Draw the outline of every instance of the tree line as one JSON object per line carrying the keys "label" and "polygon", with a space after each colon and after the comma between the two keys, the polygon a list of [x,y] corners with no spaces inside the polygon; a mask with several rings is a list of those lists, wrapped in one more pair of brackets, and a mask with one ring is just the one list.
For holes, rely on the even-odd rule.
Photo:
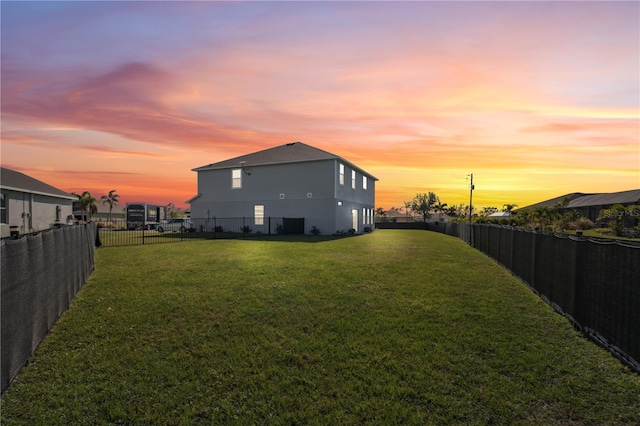
{"label": "tree line", "polygon": [[[98,209],[97,206],[98,200],[89,191],[85,191],[80,194],[73,192],[71,194],[77,197],[77,202],[83,214],[83,218],[86,218],[88,213],[89,220],[91,219],[93,214],[96,214]],[[109,221],[111,221],[113,208],[118,204],[120,195],[116,193],[116,190],[112,190],[106,195],[102,195],[100,199],[101,203],[109,205]]]}
{"label": "tree line", "polygon": [[[608,228],[611,234],[618,236],[640,237],[640,226],[638,222],[640,218],[640,206],[636,205],[625,206],[620,204],[601,210],[595,223],[588,218],[581,215],[580,210],[567,208],[571,199],[566,198],[551,207],[537,207],[533,209],[517,209],[518,204],[504,204],[501,210],[495,207],[485,207],[478,209],[465,204],[451,205],[442,202],[434,192],[419,193],[410,201],[405,202],[402,208],[393,207],[386,211],[380,207],[376,209],[377,221],[384,222],[397,221],[398,216],[405,215],[406,219],[424,221],[433,220],[437,221],[446,219],[453,222],[466,222],[470,220],[475,223],[491,223],[543,230],[555,231],[578,230],[589,230],[597,227]],[[488,216],[499,211],[508,212],[507,217],[497,218]]]}
{"label": "tree line", "polygon": [[[394,207],[386,211],[380,207],[375,210],[379,221],[394,221],[400,215],[404,214],[407,218],[418,219],[422,221],[426,221],[432,218],[439,219],[443,219],[463,221],[468,218],[471,210],[472,217],[476,220],[481,217],[485,217],[499,210],[494,207],[485,207],[477,212],[473,207],[462,203],[455,205],[449,205],[441,201],[439,197],[432,191],[427,193],[419,193],[410,201],[405,201],[403,207],[398,208]],[[505,204],[503,211],[512,211],[517,205],[515,204]]]}
{"label": "tree line", "polygon": [[[112,222],[112,211],[118,204],[120,200],[120,196],[115,189],[109,191],[109,193],[101,196],[99,200],[92,195],[89,191],[85,191],[80,194],[74,192],[70,193],[77,198],[77,204],[82,212],[83,220],[87,219],[91,220],[93,215],[97,213],[99,202],[105,205],[109,205],[109,210],[108,221]],[[184,215],[184,211],[180,208],[176,207],[174,203],[170,203],[165,206],[168,218],[175,219]]]}

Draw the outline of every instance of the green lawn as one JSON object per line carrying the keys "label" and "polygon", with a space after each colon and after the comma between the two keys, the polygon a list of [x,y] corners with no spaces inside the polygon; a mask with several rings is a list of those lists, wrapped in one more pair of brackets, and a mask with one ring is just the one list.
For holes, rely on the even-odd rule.
{"label": "green lawn", "polygon": [[458,239],[424,231],[379,230],[371,234],[341,239],[302,237],[289,241],[210,240],[158,245],[97,249],[95,273],[3,397],[0,424],[239,424],[534,424],[640,424],[640,378],[602,349],[586,339],[508,272]]}

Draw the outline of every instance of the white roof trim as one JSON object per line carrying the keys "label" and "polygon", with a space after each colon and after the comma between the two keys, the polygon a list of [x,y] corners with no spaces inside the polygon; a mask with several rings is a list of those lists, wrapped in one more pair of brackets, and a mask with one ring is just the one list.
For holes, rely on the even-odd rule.
{"label": "white roof trim", "polygon": [[59,195],[61,194],[55,194],[37,191],[28,190],[26,189],[6,186],[0,185],[3,190],[8,190],[17,192],[28,193],[36,195],[40,195],[57,198],[66,199],[74,201],[77,200],[77,197],[69,195],[70,196]]}

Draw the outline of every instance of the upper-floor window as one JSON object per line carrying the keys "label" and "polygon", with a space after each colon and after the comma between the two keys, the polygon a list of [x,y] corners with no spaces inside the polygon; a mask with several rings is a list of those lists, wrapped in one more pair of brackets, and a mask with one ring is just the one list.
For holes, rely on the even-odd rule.
{"label": "upper-floor window", "polygon": [[352,189],[356,189],[356,172],[352,170],[351,175],[351,183]]}
{"label": "upper-floor window", "polygon": [[343,164],[339,164],[339,183],[340,185],[344,185],[345,181],[345,169]]}
{"label": "upper-floor window", "polygon": [[238,188],[242,188],[242,170],[240,169],[232,169],[232,188],[234,189]]}
{"label": "upper-floor window", "polygon": [[367,178],[368,177],[364,176],[362,178],[362,183],[363,189],[367,190]]}

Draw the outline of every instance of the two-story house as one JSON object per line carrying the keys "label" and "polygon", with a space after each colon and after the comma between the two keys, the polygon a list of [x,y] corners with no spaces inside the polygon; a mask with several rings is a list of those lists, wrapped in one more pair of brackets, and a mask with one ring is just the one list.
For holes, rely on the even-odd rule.
{"label": "two-story house", "polygon": [[374,229],[375,183],[377,178],[341,157],[299,142],[295,142],[192,169],[197,172],[198,194],[189,200],[192,221],[196,227],[204,223],[209,224],[211,218],[250,218],[251,229],[266,233],[274,233],[279,222],[270,218],[304,218],[303,233],[309,233],[312,227],[316,227],[322,234],[332,234],[338,231],[350,231],[362,232],[367,228]]}

